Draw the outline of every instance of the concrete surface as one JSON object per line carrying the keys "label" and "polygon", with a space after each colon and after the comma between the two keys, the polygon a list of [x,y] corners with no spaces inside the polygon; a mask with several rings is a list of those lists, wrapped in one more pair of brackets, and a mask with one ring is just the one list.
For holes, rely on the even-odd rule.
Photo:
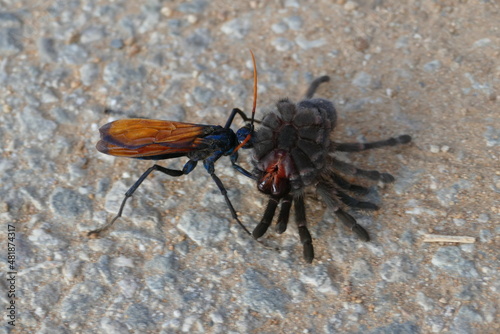
{"label": "concrete surface", "polygon": [[[0,177],[3,259],[8,259],[9,224],[15,227],[15,263],[1,262],[2,271],[16,271],[15,299],[1,293],[2,310],[14,299],[16,308],[15,328],[3,320],[1,333],[497,333],[499,292],[498,255],[500,121],[499,112],[500,56],[499,4],[494,1],[295,1],[146,1],[143,5],[132,1],[5,1],[0,1]],[[342,157],[356,165],[392,173],[397,179],[393,185],[372,188],[369,198],[382,206],[376,213],[350,211],[371,234],[370,244],[358,240],[312,197],[307,202],[310,227],[317,257],[311,266],[303,262],[295,226],[281,236],[270,230],[261,241],[280,250],[269,250],[249,238],[231,218],[220,193],[201,165],[188,176],[173,178],[158,174],[149,177],[134,195],[111,234],[92,241],[85,234],[115,216],[125,191],[152,163],[106,156],[95,150],[99,127],[114,119],[134,116],[209,124],[224,124],[233,106],[250,112],[252,103],[252,70],[249,48],[256,54],[259,76],[258,119],[282,96],[299,101],[311,79],[328,73],[333,79],[319,89],[318,96],[333,100],[340,114],[334,141],[374,140],[407,133],[413,136],[413,144]],[[251,230],[261,218],[266,201],[251,181],[233,170],[225,157],[215,167],[244,223]],[[426,233],[474,237],[474,244],[422,242]],[[184,159],[161,162],[164,166],[181,169]],[[242,164],[249,167],[250,152],[241,151]],[[9,290],[12,285],[3,279],[0,288]],[[105,109],[120,110],[122,114],[104,114]]]}

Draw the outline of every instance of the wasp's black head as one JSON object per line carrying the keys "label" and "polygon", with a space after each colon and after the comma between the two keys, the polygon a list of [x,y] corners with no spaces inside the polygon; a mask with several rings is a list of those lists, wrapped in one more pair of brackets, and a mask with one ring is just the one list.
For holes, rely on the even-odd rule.
{"label": "wasp's black head", "polygon": [[252,135],[251,139],[241,148],[252,148],[253,146],[253,136],[254,134],[253,125],[249,123],[244,126],[237,131],[236,134],[239,143],[241,143],[249,136],[247,135]]}

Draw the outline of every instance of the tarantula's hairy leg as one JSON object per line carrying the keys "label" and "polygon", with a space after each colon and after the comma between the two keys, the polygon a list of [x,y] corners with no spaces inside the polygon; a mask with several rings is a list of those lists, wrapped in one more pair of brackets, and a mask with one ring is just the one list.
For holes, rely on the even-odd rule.
{"label": "tarantula's hairy leg", "polygon": [[303,194],[294,196],[295,216],[296,221],[298,228],[300,240],[303,245],[303,254],[304,258],[307,263],[312,263],[314,256],[314,251],[312,242],[312,238],[307,228],[306,213],[304,198]]}
{"label": "tarantula's hairy leg", "polygon": [[402,136],[387,138],[389,139],[377,141],[365,143],[332,143],[336,151],[351,152],[357,152],[365,150],[384,147],[389,146],[394,146],[400,144],[405,144],[411,142],[411,136],[407,135],[400,135]]}
{"label": "tarantula's hairy leg", "polygon": [[355,218],[350,215],[341,209],[338,209],[335,213],[344,224],[357,234],[357,235],[361,240],[365,241],[369,241],[370,239],[368,232],[360,225],[356,222]]}
{"label": "tarantula's hairy leg", "polygon": [[368,232],[360,225],[356,221],[352,216],[342,210],[340,207],[339,199],[336,198],[335,192],[335,188],[328,184],[321,182],[317,186],[317,191],[320,196],[328,207],[332,209],[339,219],[349,228],[356,233],[358,237],[364,241],[368,241],[370,240]]}
{"label": "tarantula's hairy leg", "polygon": [[281,201],[281,206],[276,228],[277,234],[281,234],[286,231],[289,218],[290,211],[292,204],[292,196],[288,193]]}
{"label": "tarantula's hairy leg", "polygon": [[353,208],[369,210],[378,210],[379,208],[378,206],[370,202],[362,201],[357,200],[357,199],[352,197],[341,191],[337,190],[336,189],[336,193],[341,201],[348,206]]}
{"label": "tarantula's hairy leg", "polygon": [[310,85],[305,95],[306,100],[307,99],[311,99],[314,95],[320,84],[327,82],[331,79],[330,78],[329,76],[323,76],[314,80]]}
{"label": "tarantula's hairy leg", "polygon": [[395,180],[391,174],[387,173],[381,173],[375,170],[366,170],[360,169],[350,164],[332,157],[332,162],[331,168],[336,170],[347,175],[355,176],[359,176],[375,181],[381,181],[385,183],[389,183]]}
{"label": "tarantula's hairy leg", "polygon": [[271,223],[273,219],[279,200],[273,197],[270,197],[263,217],[261,221],[255,228],[252,233],[253,237],[257,239],[263,235],[264,235]]}
{"label": "tarantula's hairy leg", "polygon": [[340,176],[332,172],[332,173],[329,174],[333,182],[337,185],[343,189],[360,195],[364,195],[368,193],[369,189],[360,185],[352,184]]}

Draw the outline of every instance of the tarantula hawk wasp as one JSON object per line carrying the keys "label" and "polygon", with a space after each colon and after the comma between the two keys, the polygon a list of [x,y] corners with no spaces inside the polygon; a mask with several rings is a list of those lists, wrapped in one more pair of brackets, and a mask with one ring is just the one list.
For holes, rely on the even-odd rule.
{"label": "tarantula hawk wasp", "polygon": [[323,76],[313,81],[307,91],[305,99],[295,104],[287,99],[280,100],[277,104],[275,110],[265,115],[250,142],[254,149],[254,177],[257,181],[257,188],[269,197],[263,217],[252,233],[256,239],[264,235],[273,220],[277,206],[281,205],[276,227],[278,234],[286,231],[292,204],[295,208],[295,219],[306,262],[311,263],[314,258],[312,239],[307,226],[305,203],[305,188],[314,186],[319,196],[344,224],[357,234],[360,239],[369,242],[369,234],[351,215],[344,211],[342,207],[347,207],[371,210],[377,210],[378,206],[372,203],[360,201],[347,193],[362,195],[368,192],[367,188],[350,182],[343,177],[359,177],[374,181],[393,182],[395,177],[387,173],[381,173],[377,171],[360,169],[335,157],[335,152],[357,152],[370,149],[409,143],[412,139],[408,134],[384,140],[366,143],[339,143],[331,142],[330,137],[337,123],[337,115],[333,103],[325,99],[312,97],[321,83],[329,81],[329,76]]}
{"label": "tarantula hawk wasp", "polygon": [[[181,170],[170,169],[156,164],[146,170],[132,186],[127,191],[116,216],[110,221],[101,227],[88,233],[89,237],[95,238],[105,231],[109,229],[122,214],[125,204],[150,173],[158,171],[174,177],[189,174],[197,165],[199,161],[203,161],[203,165],[221,192],[230,211],[232,216],[248,235],[252,235],[239,219],[237,214],[227,194],[227,190],[215,172],[214,163],[223,156],[229,156],[233,167],[239,172],[248,177],[253,177],[251,173],[246,170],[237,163],[239,149],[246,146],[250,140],[253,133],[254,121],[257,99],[257,69],[254,54],[250,51],[252,57],[254,82],[253,105],[251,118],[248,118],[244,112],[237,108],[233,109],[224,127],[217,125],[196,124],[163,120],[139,119],[122,119],[106,124],[99,129],[101,138],[96,147],[98,151],[113,156],[149,160],[160,160],[176,158],[186,156],[189,160]],[[230,127],[237,113],[246,122],[251,121],[235,133]]]}

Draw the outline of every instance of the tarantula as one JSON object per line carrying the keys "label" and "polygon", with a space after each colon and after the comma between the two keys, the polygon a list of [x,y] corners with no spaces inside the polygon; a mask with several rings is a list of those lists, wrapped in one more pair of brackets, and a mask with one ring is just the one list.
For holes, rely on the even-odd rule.
{"label": "tarantula", "polygon": [[389,183],[394,181],[394,177],[387,173],[381,173],[377,171],[360,169],[335,157],[334,152],[357,152],[370,149],[408,143],[412,140],[408,134],[384,140],[366,143],[338,143],[330,141],[330,135],[336,125],[337,117],[333,103],[325,99],[312,97],[320,84],[329,81],[329,76],[323,76],[313,81],[307,91],[305,99],[296,104],[287,99],[283,99],[278,102],[275,110],[264,117],[260,127],[256,132],[252,141],[254,152],[254,173],[256,177],[258,190],[270,196],[262,219],[252,233],[255,238],[259,238],[266,232],[274,217],[277,206],[281,203],[276,229],[279,234],[286,230],[292,205],[295,205],[295,216],[305,261],[311,263],[314,258],[312,239],[307,227],[304,190],[308,187],[314,187],[321,198],[343,223],[352,230],[364,241],[369,241],[369,234],[351,215],[344,211],[343,207],[377,210],[377,205],[351,197],[348,193],[362,195],[368,193],[368,188],[347,181],[343,176],[360,177],[375,181]]}

